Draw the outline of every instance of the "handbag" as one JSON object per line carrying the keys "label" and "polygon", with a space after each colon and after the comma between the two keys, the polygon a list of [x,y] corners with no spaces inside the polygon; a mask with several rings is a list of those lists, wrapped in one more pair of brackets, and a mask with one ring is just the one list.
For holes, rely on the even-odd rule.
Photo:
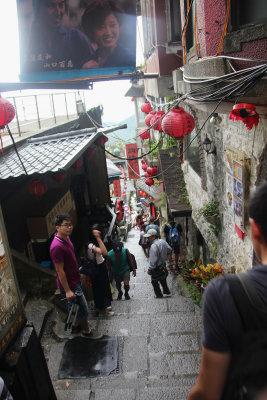
{"label": "handbag", "polygon": [[80,260],[80,265],[79,269],[81,274],[83,274],[87,276],[91,279],[94,279],[98,274],[98,267],[96,262],[96,258],[93,260],[89,259],[85,257],[81,257]]}
{"label": "handbag", "polygon": [[166,265],[165,263],[151,270],[151,279],[153,280],[157,280],[166,279],[168,275],[168,271],[166,267]]}

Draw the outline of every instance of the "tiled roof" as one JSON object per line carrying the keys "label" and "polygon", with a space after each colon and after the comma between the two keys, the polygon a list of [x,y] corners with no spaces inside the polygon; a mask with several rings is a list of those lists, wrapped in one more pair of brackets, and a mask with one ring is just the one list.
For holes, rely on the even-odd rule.
{"label": "tiled roof", "polygon": [[163,180],[169,208],[173,216],[187,216],[191,215],[192,210],[188,205],[184,204],[185,188],[183,173],[181,168],[180,159],[179,160],[177,149],[165,149],[163,150],[159,150],[159,172],[163,172],[161,176]]}
{"label": "tiled roof", "polygon": [[55,172],[68,169],[94,141],[109,130],[99,129],[96,133],[92,133],[92,130],[86,129],[90,133],[67,132],[63,134],[59,134],[29,139],[18,148],[18,153],[22,163],[20,161],[14,149],[14,148],[0,157],[0,179],[15,178],[26,174],[24,168],[26,169],[28,176],[37,173],[42,174],[48,172]]}

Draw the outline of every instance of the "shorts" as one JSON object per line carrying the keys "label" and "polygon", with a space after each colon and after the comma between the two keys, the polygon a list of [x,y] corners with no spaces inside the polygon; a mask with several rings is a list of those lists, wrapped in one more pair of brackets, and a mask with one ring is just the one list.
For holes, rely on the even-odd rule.
{"label": "shorts", "polygon": [[[77,301],[79,305],[79,311],[78,309],[77,319],[86,319],[88,316],[89,312],[87,302],[82,290],[81,285],[77,285],[76,287],[70,289],[73,291],[73,292],[79,294],[77,297]],[[68,299],[67,304],[68,311],[70,311],[72,305],[74,300],[69,300]],[[66,295],[64,290],[61,290],[61,294],[64,296]]]}
{"label": "shorts", "polygon": [[174,253],[175,254],[180,254],[180,245],[175,245],[177,246],[171,246]]}
{"label": "shorts", "polygon": [[119,275],[113,274],[113,276],[116,282],[120,283],[124,281],[129,281],[130,279],[130,270],[128,270],[123,273],[124,274]]}

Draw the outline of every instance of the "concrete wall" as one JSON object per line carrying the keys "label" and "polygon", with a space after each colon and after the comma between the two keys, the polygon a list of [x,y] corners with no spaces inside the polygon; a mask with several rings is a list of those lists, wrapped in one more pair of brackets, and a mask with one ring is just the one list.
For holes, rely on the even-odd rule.
{"label": "concrete wall", "polygon": [[[205,170],[207,186],[207,190],[202,189],[201,184],[201,179],[194,171],[186,160],[183,165],[183,170],[189,196],[193,211],[192,217],[197,227],[201,233],[207,245],[210,252],[210,258],[217,261],[222,264],[225,269],[244,270],[252,266],[253,249],[249,233],[249,225],[247,219],[245,226],[245,235],[242,241],[236,232],[233,218],[229,214],[226,195],[226,175],[227,167],[225,155],[226,149],[243,152],[248,163],[251,162],[250,175],[247,180],[247,185],[248,191],[245,198],[245,205],[247,205],[249,194],[254,189],[257,178],[257,174],[260,168],[260,160],[263,154],[267,141],[267,133],[266,120],[261,118],[257,128],[249,131],[241,121],[231,122],[227,115],[221,115],[222,119],[222,123],[218,126],[212,125],[208,122],[201,133],[201,139],[203,142],[206,133],[215,145],[217,150],[217,155],[209,155],[205,154]],[[221,226],[218,236],[210,229],[210,225],[203,216],[199,217],[197,211],[204,203],[213,198],[217,199],[219,203]],[[195,240],[196,230],[193,226],[190,229],[191,242],[188,247],[188,258],[195,256],[195,250],[192,244]],[[200,127],[208,115],[207,113],[195,110]]]}

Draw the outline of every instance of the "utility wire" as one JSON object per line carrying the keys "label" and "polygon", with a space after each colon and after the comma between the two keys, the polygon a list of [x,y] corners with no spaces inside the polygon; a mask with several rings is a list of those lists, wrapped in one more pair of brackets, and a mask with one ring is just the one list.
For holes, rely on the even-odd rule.
{"label": "utility wire", "polygon": [[13,136],[8,125],[6,125],[7,130],[9,134],[9,135],[11,138],[15,151],[20,162],[26,175],[28,175],[27,171],[21,159],[17,149],[16,144],[14,140]]}

